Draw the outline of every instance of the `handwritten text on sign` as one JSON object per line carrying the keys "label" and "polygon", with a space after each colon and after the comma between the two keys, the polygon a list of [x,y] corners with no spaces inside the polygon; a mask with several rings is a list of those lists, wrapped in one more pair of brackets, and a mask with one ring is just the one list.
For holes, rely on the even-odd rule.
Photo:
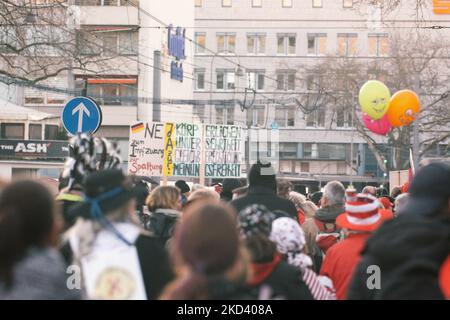
{"label": "handwritten text on sign", "polygon": [[200,169],[201,143],[201,126],[197,124],[185,123],[166,123],[165,140],[165,155],[164,174],[167,176],[199,176]]}
{"label": "handwritten text on sign", "polygon": [[128,172],[131,174],[146,176],[162,176],[162,172],[164,159],[164,123],[149,122],[151,123],[140,123],[131,126],[129,150],[129,155]]}
{"label": "handwritten text on sign", "polygon": [[242,137],[243,133],[242,128],[235,126],[213,125],[205,125],[189,123],[169,123],[139,123],[131,126],[129,153],[129,173],[133,174],[150,176],[199,177],[200,172],[202,149],[205,154],[205,176],[211,178],[240,177],[241,171],[241,164],[244,146]]}
{"label": "handwritten text on sign", "polygon": [[212,125],[205,125],[205,176],[208,177],[240,177],[241,165],[242,129],[236,126]]}

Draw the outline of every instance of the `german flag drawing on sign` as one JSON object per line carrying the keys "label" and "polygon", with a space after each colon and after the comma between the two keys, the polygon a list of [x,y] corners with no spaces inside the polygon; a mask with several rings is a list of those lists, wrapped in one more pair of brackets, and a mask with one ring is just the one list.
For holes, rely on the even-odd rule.
{"label": "german flag drawing on sign", "polygon": [[132,133],[137,133],[144,130],[145,128],[144,124],[142,122],[137,124],[131,127],[132,131]]}

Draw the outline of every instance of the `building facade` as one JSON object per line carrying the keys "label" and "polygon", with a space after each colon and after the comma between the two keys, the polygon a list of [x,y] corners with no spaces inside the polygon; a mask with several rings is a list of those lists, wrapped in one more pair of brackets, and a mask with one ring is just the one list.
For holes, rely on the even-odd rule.
{"label": "building facade", "polygon": [[[413,1],[404,0],[399,7],[392,11],[377,5],[367,5],[346,0],[195,0],[195,34],[197,45],[195,57],[196,82],[194,88],[194,98],[202,100],[210,100],[210,104],[203,112],[204,121],[264,128],[279,128],[279,173],[292,179],[322,182],[333,179],[349,182],[354,181],[381,183],[386,180],[365,140],[354,129],[355,124],[350,106],[341,110],[337,106],[314,104],[317,76],[313,70],[327,59],[358,61],[368,65],[372,62],[390,59],[392,39],[400,31],[415,27],[418,21]],[[439,25],[450,26],[448,15],[437,14],[430,3],[420,18],[422,26]],[[223,103],[233,99],[247,102],[247,106]],[[388,141],[379,136],[371,136],[378,144]],[[296,103],[296,99],[311,104],[309,109]],[[444,30],[446,36],[450,33]]]}

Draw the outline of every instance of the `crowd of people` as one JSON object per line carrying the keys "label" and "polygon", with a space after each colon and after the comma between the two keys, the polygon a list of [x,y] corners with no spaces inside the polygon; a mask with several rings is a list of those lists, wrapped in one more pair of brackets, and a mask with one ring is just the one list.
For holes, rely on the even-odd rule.
{"label": "crowd of people", "polygon": [[34,181],[19,181],[8,184],[0,191],[0,299],[263,299],[313,300],[374,299],[450,299],[450,163],[440,162],[427,165],[418,171],[411,184],[397,188],[389,195],[371,186],[360,191],[332,180],[319,192],[305,196],[295,191],[289,181],[277,179],[271,164],[255,163],[248,172],[248,186],[242,185],[239,179],[229,179],[209,187],[189,184],[181,179],[173,186],[150,187],[140,179],[128,176],[116,167],[97,169],[82,175],[69,175],[60,179],[60,193],[55,199],[43,185]]}

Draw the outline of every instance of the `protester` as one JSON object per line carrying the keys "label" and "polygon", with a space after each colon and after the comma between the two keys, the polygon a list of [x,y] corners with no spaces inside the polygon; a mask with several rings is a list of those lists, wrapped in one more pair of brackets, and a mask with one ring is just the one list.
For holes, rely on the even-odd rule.
{"label": "protester", "polygon": [[230,202],[233,198],[233,190],[234,190],[241,187],[241,183],[240,183],[239,179],[229,178],[228,179],[224,179],[222,183],[222,190],[220,194],[220,199],[226,202]]}
{"label": "protester", "polygon": [[148,230],[151,231],[153,235],[160,239],[161,243],[165,244],[172,236],[175,224],[181,216],[181,201],[180,203],[181,195],[179,189],[171,186],[159,186],[152,191],[146,200],[146,204],[150,213],[147,225],[144,227]]}
{"label": "protester", "polygon": [[323,196],[323,192],[319,191],[317,191],[308,195],[309,200],[315,204],[316,206],[320,207],[321,203],[320,203]]}
{"label": "protester", "polygon": [[305,215],[305,213],[302,208],[302,204],[306,201],[306,198],[302,195],[299,193],[292,191],[290,191],[288,197],[289,200],[293,202],[297,210],[297,214],[299,223],[302,224],[303,224],[306,218]]}
{"label": "protester", "polygon": [[302,225],[303,231],[304,229],[307,244],[306,248],[307,252],[313,259],[316,272],[319,272],[322,261],[322,257],[332,245],[336,244],[340,238],[340,231],[335,222],[336,218],[345,211],[344,202],[345,204],[345,189],[341,182],[335,181],[330,181],[324,188],[323,196],[321,200],[321,207],[314,213],[314,218],[305,220],[305,221]]}
{"label": "protester", "polygon": [[72,206],[75,205],[83,200],[82,186],[78,184],[71,186],[73,187],[69,190],[68,186],[69,184],[69,178],[65,178],[61,175],[59,178],[59,186],[58,184],[59,193],[56,198],[56,202],[57,202],[61,209],[62,215],[64,222],[63,231],[66,231],[74,225],[76,221],[75,217],[70,217],[69,212]]}
{"label": "protester", "polygon": [[175,186],[180,190],[181,194],[181,206],[183,207],[187,201],[188,197],[189,197],[191,190],[188,184],[183,180],[178,180],[175,182]]}
{"label": "protester", "polygon": [[396,199],[401,193],[402,195],[401,188],[399,187],[394,187],[391,192],[391,198]]}
{"label": "protester", "polygon": [[362,193],[363,194],[372,195],[370,196],[377,197],[377,188],[373,186],[367,186],[363,188]]}
{"label": "protester", "polygon": [[304,249],[306,243],[303,231],[298,223],[293,219],[285,217],[281,217],[273,221],[270,239],[276,244],[278,252],[282,253],[284,255],[284,259],[291,265],[300,269],[303,279],[315,300],[336,300],[336,297],[331,279],[319,276],[312,270],[313,263],[310,257],[304,253]]}
{"label": "protester", "polygon": [[360,260],[360,253],[366,241],[377,228],[390,216],[388,212],[379,208],[380,205],[378,199],[370,195],[364,194],[359,194],[354,190],[347,190],[346,197],[345,212],[337,217],[336,223],[339,228],[345,228],[347,231],[347,238],[329,248],[327,252],[321,268],[320,274],[324,276],[328,276],[332,281],[336,289],[337,298],[341,300],[346,298],[348,287],[350,283],[352,274]]}
{"label": "protester", "polygon": [[129,177],[124,176],[121,170],[105,170],[93,174],[88,177],[85,184],[86,200],[72,209],[72,213],[80,217],[76,224],[68,233],[69,242],[65,249],[70,255],[73,263],[81,267],[84,280],[84,293],[88,299],[154,299],[158,297],[164,287],[173,277],[166,252],[158,240],[146,232],[138,226],[139,222],[135,213],[137,191]]}
{"label": "protester", "polygon": [[[444,263],[450,253],[450,163],[432,163],[421,168],[413,179],[406,202],[401,207],[397,218],[384,224],[373,237],[368,240],[362,253],[362,260],[355,272],[348,296],[349,299],[444,299],[444,292],[439,283],[439,272],[445,267]],[[370,290],[366,285],[368,276],[367,272],[368,267],[373,265],[379,266],[382,274],[381,286],[374,290]]]}
{"label": "protester", "polygon": [[42,299],[48,300],[52,299],[77,299],[81,298],[80,292],[76,290],[71,290],[67,287],[66,266],[60,253],[55,249],[63,223],[62,218],[56,214],[52,196],[46,188],[39,183],[31,181],[21,181],[10,184],[3,189],[0,198],[0,300],[11,299],[29,300]]}
{"label": "protester", "polygon": [[247,194],[248,188],[248,186],[243,186],[232,190],[233,197],[232,200],[234,200],[243,197]]}
{"label": "protester", "polygon": [[290,193],[292,190],[292,184],[289,180],[282,178],[281,179],[277,179],[277,192],[278,196],[285,199],[289,199],[290,195]]}
{"label": "protester", "polygon": [[398,195],[396,199],[395,200],[395,206],[394,204],[395,211],[394,213],[395,217],[398,217],[399,212],[401,212],[406,204],[408,197],[408,193],[403,193],[399,195]]}
{"label": "protester", "polygon": [[277,252],[275,243],[269,239],[271,233],[272,223],[276,216],[263,206],[254,204],[245,208],[239,212],[239,217],[241,236],[244,240],[246,246],[250,253],[251,258],[250,271],[250,279],[246,282],[251,286],[257,288],[264,286],[269,286],[273,291],[274,296],[279,296],[284,299],[301,300],[309,300],[313,298],[310,291],[303,280],[303,276],[301,270],[297,267],[293,267],[283,260],[282,255]]}
{"label": "protester", "polygon": [[248,206],[254,204],[259,204],[264,206],[273,212],[276,211],[283,212],[289,216],[297,220],[297,211],[293,203],[289,200],[280,198],[276,194],[277,188],[275,172],[271,164],[263,164],[259,162],[252,166],[248,174],[249,186],[247,195],[232,201],[231,205],[235,207],[238,212]]}
{"label": "protester", "polygon": [[205,188],[201,189],[199,189],[191,193],[188,199],[188,200],[183,208],[183,212],[186,212],[187,208],[191,206],[196,203],[217,202],[220,200],[220,195],[216,192],[213,190]]}
{"label": "protester", "polygon": [[254,299],[249,288],[245,284],[247,273],[248,259],[240,242],[236,219],[236,215],[231,208],[217,202],[213,203],[208,203],[203,204],[197,203],[187,208],[185,216],[175,232],[172,250],[175,262],[181,270],[176,280],[169,284],[160,299],[169,300],[226,299]]}

